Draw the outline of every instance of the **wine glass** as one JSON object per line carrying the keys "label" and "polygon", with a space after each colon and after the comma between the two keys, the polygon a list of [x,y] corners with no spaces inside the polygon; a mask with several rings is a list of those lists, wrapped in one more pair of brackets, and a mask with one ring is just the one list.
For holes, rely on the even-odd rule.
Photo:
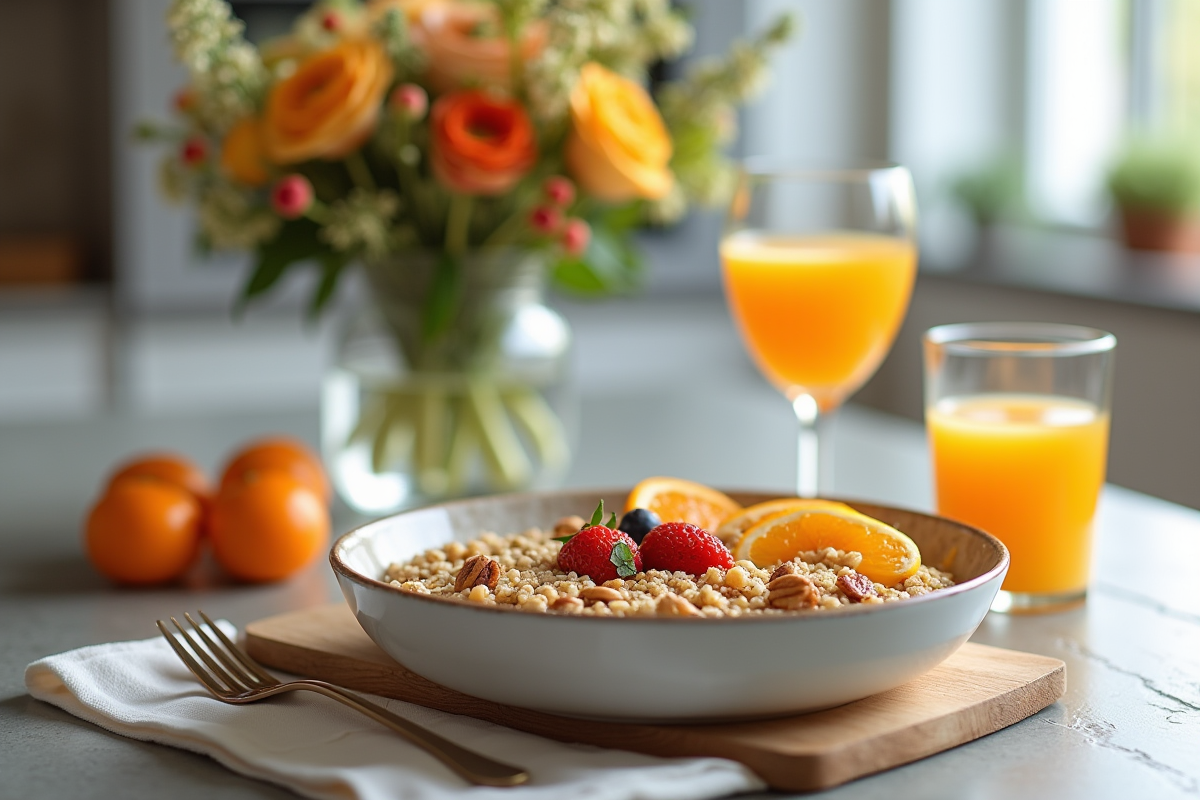
{"label": "wine glass", "polygon": [[799,422],[797,492],[800,497],[815,497],[829,474],[829,460],[820,443],[829,416],[873,374],[889,350],[907,309],[916,271],[916,203],[911,177],[904,167],[892,164],[842,166],[750,159],[743,166],[720,247],[725,296],[745,346],[763,374],[789,399]]}

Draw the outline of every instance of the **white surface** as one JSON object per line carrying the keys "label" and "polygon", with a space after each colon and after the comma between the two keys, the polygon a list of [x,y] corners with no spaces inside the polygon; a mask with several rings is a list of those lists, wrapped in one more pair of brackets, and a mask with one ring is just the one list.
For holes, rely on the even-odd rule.
{"label": "white surface", "polygon": [[[568,716],[676,722],[750,718],[829,708],[893,688],[931,669],[955,651],[980,624],[999,588],[1005,571],[958,576],[958,587],[896,603],[790,615],[732,619],[601,618],[520,611],[431,598],[400,591],[378,582],[386,567],[451,541],[468,542],[485,529],[503,533],[550,525],[553,520],[595,504],[595,491],[483,498],[402,513],[365,526],[336,543],[333,555],[350,569],[335,568],[344,596],[364,630],[382,649],[419,675],[464,693],[502,703]],[[546,653],[546,642],[553,642],[553,652],[570,654],[570,668]],[[620,508],[625,492],[605,497],[608,508]],[[926,550],[926,556],[936,563],[946,554]],[[961,543],[977,535],[961,528]],[[487,653],[487,669],[480,669],[479,653]]]}
{"label": "white surface", "polygon": [[82,418],[99,412],[107,402],[108,322],[104,307],[72,307],[68,313],[52,314],[6,310],[0,316],[0,420],[25,419]]}
{"label": "white surface", "polygon": [[366,717],[327,698],[305,693],[243,706],[225,705],[208,694],[162,638],[92,646],[42,659],[26,668],[25,682],[30,694],[102,727],[131,738],[162,743],[208,755],[238,773],[279,784],[310,798],[384,800],[402,796],[411,800],[450,800],[454,798],[495,796],[513,800],[586,796],[595,800],[707,798],[762,788],[763,783],[739,763],[714,758],[667,760],[625,752],[558,743],[477,720],[370,695],[371,700],[463,746],[529,770],[532,783],[522,787],[491,789],[470,787],[432,757]]}
{"label": "white surface", "polygon": [[125,407],[137,413],[158,414],[183,412],[310,408],[316,403],[325,365],[332,360],[332,326],[328,320],[318,327],[306,327],[298,315],[257,315],[252,312],[236,323],[225,317],[141,318],[125,327],[118,351],[121,379],[119,385]]}

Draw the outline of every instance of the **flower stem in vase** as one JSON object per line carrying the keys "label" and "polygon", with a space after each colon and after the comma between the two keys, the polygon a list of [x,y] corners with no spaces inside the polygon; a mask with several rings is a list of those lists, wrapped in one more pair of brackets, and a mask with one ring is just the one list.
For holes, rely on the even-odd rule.
{"label": "flower stem in vase", "polygon": [[431,382],[419,388],[416,433],[416,478],[420,490],[429,495],[438,496],[447,492],[448,476],[445,466],[448,440],[452,431],[448,412],[449,400],[443,387]]}
{"label": "flower stem in vase", "polygon": [[537,391],[529,387],[516,387],[504,392],[503,399],[513,419],[521,426],[532,442],[542,466],[556,472],[565,468],[569,460],[569,451],[567,434],[561,421]]}
{"label": "flower stem in vase", "polygon": [[356,151],[345,157],[345,165],[355,186],[362,189],[372,190],[376,189],[376,184],[361,151]]}
{"label": "flower stem in vase", "polygon": [[530,479],[532,467],[514,428],[506,413],[497,384],[490,380],[475,378],[468,380],[467,397],[470,409],[474,415],[480,431],[484,459],[497,485],[508,488],[514,488],[522,485]]}
{"label": "flower stem in vase", "polygon": [[445,246],[446,251],[450,256],[461,257],[467,250],[470,221],[473,197],[467,194],[455,193],[451,198],[447,216]]}
{"label": "flower stem in vase", "polygon": [[453,495],[462,495],[468,490],[472,467],[480,451],[481,439],[477,422],[469,407],[469,399],[464,395],[456,399],[454,414],[455,423],[451,432],[451,439],[447,467],[449,493]]}
{"label": "flower stem in vase", "polygon": [[388,393],[384,395],[384,413],[380,416],[372,443],[372,468],[375,473],[382,473],[398,462],[410,456],[415,440],[416,431],[413,421],[413,400],[405,393]]}

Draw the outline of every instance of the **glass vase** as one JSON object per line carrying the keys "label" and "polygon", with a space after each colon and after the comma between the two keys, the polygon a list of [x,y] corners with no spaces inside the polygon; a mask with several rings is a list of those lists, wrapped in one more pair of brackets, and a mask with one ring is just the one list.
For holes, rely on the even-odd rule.
{"label": "glass vase", "polygon": [[570,376],[570,329],[562,317],[543,303],[547,264],[538,252],[507,249],[472,253],[452,260],[436,252],[408,253],[364,264],[371,298],[367,308],[349,317],[323,388],[321,419],[323,452],[334,484],[344,501],[361,514],[379,514],[449,498],[556,485],[568,468],[579,402]]}

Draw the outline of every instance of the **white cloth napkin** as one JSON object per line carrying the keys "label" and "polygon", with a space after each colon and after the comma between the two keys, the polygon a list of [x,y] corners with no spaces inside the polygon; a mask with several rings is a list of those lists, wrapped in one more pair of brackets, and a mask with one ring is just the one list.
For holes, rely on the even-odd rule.
{"label": "white cloth napkin", "polygon": [[[24,683],[32,696],[122,736],[169,745],[207,755],[240,774],[276,783],[312,798],[447,800],[463,797],[526,800],[569,797],[595,800],[668,800],[672,798],[713,798],[765,787],[761,780],[739,763],[715,758],[663,759],[629,752],[556,742],[464,716],[452,715],[401,701],[366,695],[400,715],[462,745],[531,772],[531,783],[515,788],[473,787],[398,735],[335,701],[305,691],[242,707],[225,704],[211,697],[160,637],[144,640],[91,646],[44,658],[27,666]],[[221,621],[222,628],[233,635],[233,627]]]}

